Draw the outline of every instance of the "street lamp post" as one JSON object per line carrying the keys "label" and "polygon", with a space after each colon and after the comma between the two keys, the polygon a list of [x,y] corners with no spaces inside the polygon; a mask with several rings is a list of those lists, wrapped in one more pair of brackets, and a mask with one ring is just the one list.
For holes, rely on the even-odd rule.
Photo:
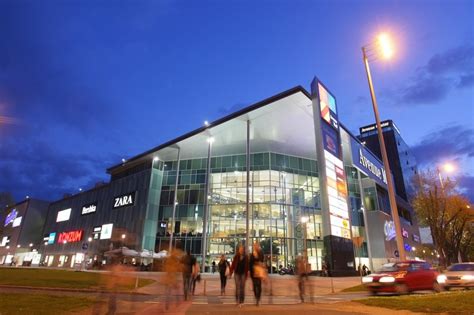
{"label": "street lamp post", "polygon": [[[389,200],[393,219],[396,231],[396,241],[399,254],[399,259],[403,261],[406,257],[401,230],[401,226],[396,201],[392,178],[384,140],[379,116],[379,112],[371,75],[369,64],[369,54],[375,50],[372,45],[362,46],[363,59],[367,76],[370,91],[374,114],[376,121],[377,131],[381,154],[387,181]],[[387,35],[384,34],[380,35],[378,44],[382,51],[383,57],[390,58],[393,53],[392,49],[391,49]],[[373,53],[370,57],[374,56]]]}

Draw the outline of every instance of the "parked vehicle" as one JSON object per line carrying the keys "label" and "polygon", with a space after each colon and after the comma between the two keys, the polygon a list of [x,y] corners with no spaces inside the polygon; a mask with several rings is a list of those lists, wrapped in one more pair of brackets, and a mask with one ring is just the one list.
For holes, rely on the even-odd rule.
{"label": "parked vehicle", "polygon": [[437,281],[441,284],[444,289],[449,290],[452,288],[474,288],[474,262],[469,262],[465,263],[459,263],[451,265],[445,272],[437,277]]}
{"label": "parked vehicle", "polygon": [[391,263],[383,265],[382,269],[376,273],[362,278],[363,283],[371,293],[375,295],[382,292],[402,294],[406,294],[412,291],[423,290],[432,290],[439,292],[443,289],[437,281],[438,272],[432,268],[430,264],[423,261],[402,261],[404,262]]}
{"label": "parked vehicle", "polygon": [[291,266],[287,266],[289,267],[284,267],[280,269],[278,273],[281,275],[292,275],[296,274],[294,272],[294,268]]}

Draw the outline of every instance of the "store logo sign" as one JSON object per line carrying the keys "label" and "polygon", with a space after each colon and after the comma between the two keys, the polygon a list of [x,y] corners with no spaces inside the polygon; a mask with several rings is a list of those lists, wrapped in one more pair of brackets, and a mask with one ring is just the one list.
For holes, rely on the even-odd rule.
{"label": "store logo sign", "polygon": [[396,232],[395,228],[394,223],[393,221],[385,221],[384,228],[385,241],[389,241],[395,238],[396,236]]}
{"label": "store logo sign", "polygon": [[87,205],[84,205],[82,208],[81,214],[83,215],[92,213],[96,212],[97,208],[97,202],[93,203]]}
{"label": "store logo sign", "polygon": [[47,242],[49,244],[54,244],[56,236],[56,232],[53,232],[49,234]]}
{"label": "store logo sign", "polygon": [[414,241],[418,243],[420,242],[420,237],[418,235],[414,234],[412,235],[413,241]]}
{"label": "store logo sign", "polygon": [[101,240],[106,239],[110,239],[112,236],[113,225],[112,223],[110,224],[103,224],[101,228],[100,238]]}
{"label": "store logo sign", "polygon": [[4,222],[4,226],[6,227],[7,225],[11,223],[17,218],[18,212],[16,209],[13,209],[7,216]]}
{"label": "store logo sign", "polygon": [[135,192],[131,193],[130,193],[117,197],[115,197],[114,202],[113,209],[132,205],[133,205],[135,201]]}
{"label": "store logo sign", "polygon": [[22,217],[18,217],[14,219],[12,223],[12,227],[17,227],[21,225]]}
{"label": "store logo sign", "polygon": [[408,238],[409,236],[409,234],[407,230],[403,228],[402,229],[402,235],[404,238]]}
{"label": "store logo sign", "polygon": [[376,165],[365,156],[364,156],[362,148],[359,148],[359,163],[366,169],[381,180],[386,184],[387,184],[386,174],[384,169],[381,167],[376,166]]}
{"label": "store logo sign", "polygon": [[82,240],[83,232],[83,230],[75,230],[73,231],[63,232],[59,234],[58,239],[58,243],[62,243],[77,242]]}
{"label": "store logo sign", "polygon": [[72,209],[70,208],[68,209],[62,210],[57,213],[57,217],[56,222],[60,222],[67,221],[71,218],[70,217]]}

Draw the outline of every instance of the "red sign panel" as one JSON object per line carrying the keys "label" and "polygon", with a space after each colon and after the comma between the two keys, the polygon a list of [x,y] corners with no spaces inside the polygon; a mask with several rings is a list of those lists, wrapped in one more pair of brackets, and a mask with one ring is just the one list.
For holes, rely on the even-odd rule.
{"label": "red sign panel", "polygon": [[77,242],[82,240],[83,232],[83,230],[77,230],[73,231],[65,232],[60,233],[58,239],[58,243],[71,242]]}

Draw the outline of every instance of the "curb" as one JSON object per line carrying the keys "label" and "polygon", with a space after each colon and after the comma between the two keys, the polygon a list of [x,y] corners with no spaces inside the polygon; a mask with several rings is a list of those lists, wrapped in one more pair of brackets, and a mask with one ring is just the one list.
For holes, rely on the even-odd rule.
{"label": "curb", "polygon": [[147,296],[150,294],[133,291],[112,291],[96,289],[81,289],[67,288],[45,287],[18,286],[14,285],[0,285],[0,288],[15,289],[33,290],[37,290],[42,291],[40,290],[49,291],[62,291],[69,292],[92,293],[106,293],[117,294],[138,295],[142,295]]}

